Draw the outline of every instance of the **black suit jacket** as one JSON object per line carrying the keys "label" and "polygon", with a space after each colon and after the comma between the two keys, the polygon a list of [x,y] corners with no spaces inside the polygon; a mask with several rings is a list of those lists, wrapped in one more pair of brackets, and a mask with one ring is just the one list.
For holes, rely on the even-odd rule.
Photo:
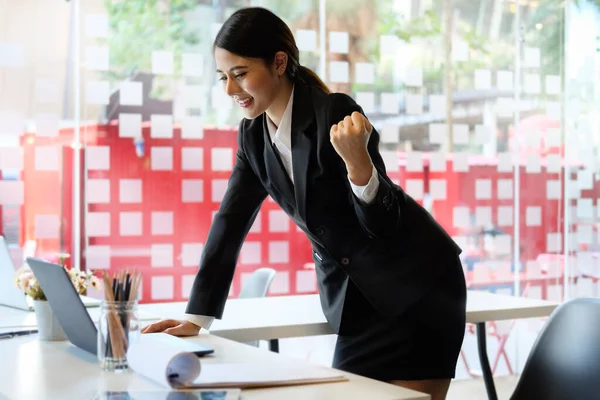
{"label": "black suit jacket", "polygon": [[379,135],[374,128],[368,143],[368,150],[379,175],[379,188],[375,199],[366,206],[354,195],[348,179],[345,165],[330,143],[330,127],[355,111],[363,112],[350,96],[338,93],[329,95],[298,82],[295,86],[292,116],[292,157],[294,185],[290,180],[270,140],[265,114],[252,120],[242,120],[239,130],[237,158],[222,203],[210,229],[187,307],[186,313],[221,317],[243,242],[266,196],[270,195],[306,234],[313,247],[319,291],[323,310],[335,332],[351,331],[355,321],[359,318],[349,305],[350,287],[357,293],[361,293],[375,310],[386,316],[399,315],[422,296],[435,282],[447,266],[454,265],[461,250],[429,213],[389,179],[379,149]]}

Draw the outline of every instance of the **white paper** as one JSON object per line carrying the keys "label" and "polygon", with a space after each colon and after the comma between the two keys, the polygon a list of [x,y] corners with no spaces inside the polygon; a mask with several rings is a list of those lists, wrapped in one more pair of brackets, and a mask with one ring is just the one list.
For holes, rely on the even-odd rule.
{"label": "white paper", "polygon": [[227,188],[227,185],[228,181],[223,179],[213,179],[211,183],[212,183],[212,194],[211,198],[212,202],[217,203],[221,203]]}
{"label": "white paper", "polygon": [[58,114],[38,114],[35,118],[36,132],[36,136],[43,137],[57,137],[59,134],[59,126],[60,122]]}
{"label": "white paper", "polygon": [[530,227],[537,226],[541,226],[542,218],[542,211],[541,207],[537,206],[530,206],[526,207],[526,226]]}
{"label": "white paper", "polygon": [[283,211],[279,210],[270,210],[268,214],[269,224],[269,232],[289,232],[289,223],[290,219]]}
{"label": "white paper", "polygon": [[151,247],[151,267],[156,268],[173,267],[173,244],[153,244]]}
{"label": "white paper", "polygon": [[498,199],[507,200],[513,199],[513,180],[511,179],[498,179],[497,183],[497,187],[498,191],[497,196]]}
{"label": "white paper", "polygon": [[501,70],[497,71],[496,80],[496,86],[498,90],[503,91],[511,91],[513,88],[513,82],[514,80],[512,71],[507,71]]}
{"label": "white paper", "polygon": [[561,197],[561,181],[559,180],[548,180],[547,183],[547,192],[546,194],[547,200],[559,200]]}
{"label": "white paper", "polygon": [[86,162],[88,170],[102,170],[106,171],[110,169],[110,146],[88,146],[85,151],[86,151]]}
{"label": "white paper", "polygon": [[60,96],[60,90],[58,82],[53,80],[47,79],[36,79],[35,86],[35,99],[36,103],[49,104],[58,103]]}
{"label": "white paper", "polygon": [[382,56],[391,55],[395,55],[399,48],[399,40],[397,36],[393,35],[380,35],[380,55]]}
{"label": "white paper", "polygon": [[395,115],[399,114],[399,95],[396,93],[381,93],[381,112],[384,114],[391,114]]}
{"label": "white paper", "polygon": [[561,93],[561,85],[560,76],[556,75],[547,75],[545,78],[545,90],[546,94],[551,95],[557,95]]}
{"label": "white paper", "polygon": [[152,73],[160,75],[169,75],[173,74],[174,64],[173,53],[169,51],[152,51]]}
{"label": "white paper", "polygon": [[314,271],[306,270],[297,270],[296,273],[296,293],[314,293],[317,289],[317,283]]}
{"label": "white paper", "polygon": [[[498,255],[510,255],[512,250],[512,243],[511,236],[507,235],[497,235],[494,240],[494,244],[495,250]],[[510,265],[506,270],[510,271]]]}
{"label": "white paper", "polygon": [[119,137],[124,138],[137,138],[142,136],[142,118],[141,114],[121,113],[119,115]]}
{"label": "white paper", "polygon": [[173,300],[174,294],[174,276],[152,276],[151,279],[151,296],[152,300],[159,300],[163,301],[168,300]]}
{"label": "white paper", "polygon": [[547,233],[546,251],[549,253],[553,253],[562,251],[562,235],[559,231],[558,233]]}
{"label": "white paper", "polygon": [[468,158],[469,157],[468,153],[464,152],[460,152],[458,153],[453,153],[453,168],[454,172],[467,172],[469,171],[469,167]]}
{"label": "white paper", "polygon": [[121,212],[119,215],[119,227],[120,225],[119,234],[122,236],[138,236],[142,235],[142,212]]}
{"label": "white paper", "polygon": [[492,127],[484,125],[479,124],[475,125],[475,140],[476,144],[482,145],[487,144],[489,143],[492,137],[491,132],[491,128]]}
{"label": "white paper", "polygon": [[358,62],[355,66],[355,82],[363,84],[373,84],[375,76],[375,68],[374,64],[370,63]]}
{"label": "white paper", "polygon": [[312,52],[316,51],[317,45],[317,38],[316,31],[312,30],[298,29],[295,36],[296,43],[299,51],[303,51]]}
{"label": "white paper", "polygon": [[254,242],[246,241],[243,245],[240,255],[240,259],[241,263],[246,265],[255,264],[261,264],[261,250],[262,246],[261,242]]}
{"label": "white paper", "polygon": [[47,215],[35,214],[35,239],[55,239],[59,238],[60,220],[58,215]]}
{"label": "white paper", "polygon": [[184,117],[181,123],[181,139],[203,139],[203,121],[202,117],[196,116],[188,116]]}
{"label": "white paper", "polygon": [[88,212],[86,222],[86,232],[89,237],[107,237],[111,235],[110,222],[110,213],[106,212]]}
{"label": "white paper", "polygon": [[110,93],[110,87],[108,81],[89,81],[86,85],[86,104],[95,105],[108,105],[109,101]]}
{"label": "white paper", "polygon": [[527,156],[526,172],[529,173],[540,173],[541,171],[541,157],[535,154],[531,154]]}
{"label": "white paper", "polygon": [[211,171],[231,171],[233,166],[233,148],[212,148],[211,151]]}
{"label": "white paper", "polygon": [[492,187],[492,181],[489,179],[476,179],[475,184],[475,198],[479,200],[491,199]]}
{"label": "white paper", "polygon": [[457,228],[468,228],[470,225],[470,211],[468,207],[453,207],[453,226]]}
{"label": "white paper", "polygon": [[446,153],[442,152],[430,152],[429,155],[430,157],[429,168],[431,172],[445,172],[447,169],[447,160]]}
{"label": "white paper", "polygon": [[181,198],[183,203],[197,203],[204,201],[203,189],[204,190],[203,180],[199,179],[182,179],[182,196]]}
{"label": "white paper", "polygon": [[181,150],[181,156],[182,163],[181,167],[182,171],[199,171],[203,170],[203,148],[199,147],[183,147]]}
{"label": "white paper", "polygon": [[270,241],[268,246],[269,256],[268,262],[273,264],[278,263],[289,263],[289,242],[285,241]]}
{"label": "white paper", "polygon": [[24,159],[23,154],[23,147],[13,148],[8,147],[4,148],[0,147],[0,171],[6,169],[12,169],[20,171],[23,169],[23,163]]}
{"label": "white paper", "polygon": [[444,95],[429,95],[429,109],[430,113],[435,117],[442,118],[446,118],[446,100]]}
{"label": "white paper", "polygon": [[499,206],[497,210],[497,215],[498,219],[497,223],[499,227],[503,227],[512,226],[513,224],[513,216],[514,212],[512,206]]}
{"label": "white paper", "polygon": [[60,155],[59,148],[52,146],[39,146],[35,148],[35,169],[38,171],[59,171],[59,165]]}
{"label": "white paper", "polygon": [[143,86],[142,82],[127,81],[120,84],[120,91],[119,96],[121,105],[136,106],[141,106],[143,101]]}
{"label": "white paper", "polygon": [[399,126],[391,123],[384,124],[380,133],[380,138],[382,143],[399,143],[399,138],[400,130]]}
{"label": "white paper", "polygon": [[173,217],[173,212],[161,212],[152,212],[151,217],[151,235],[173,235],[173,226],[174,222]]}
{"label": "white paper", "polygon": [[593,199],[583,199],[579,198],[581,199],[577,199],[577,218],[586,220],[589,219],[593,219],[594,217]]}
{"label": "white paper", "polygon": [[173,116],[169,114],[167,115],[155,114],[151,114],[151,129],[150,134],[151,138],[173,138]]}
{"label": "white paper", "polygon": [[202,254],[203,248],[203,243],[182,243],[181,258],[181,265],[185,267],[196,267],[198,264]]}
{"label": "white paper", "polygon": [[119,199],[120,203],[132,204],[135,203],[142,203],[142,181],[139,179],[119,179]]}
{"label": "white paper", "polygon": [[170,147],[155,146],[151,148],[151,169],[154,171],[171,171],[173,168],[173,149],[174,148]]}
{"label": "white paper", "polygon": [[421,152],[407,152],[406,155],[406,172],[423,172],[423,156]]}
{"label": "white paper", "polygon": [[491,71],[488,69],[479,69],[475,71],[475,78],[474,76],[475,84],[475,89],[482,90],[486,90],[491,89]]}
{"label": "white paper", "polygon": [[0,42],[0,68],[5,67],[20,67],[24,65],[24,49],[23,45],[17,43],[5,42]]}
{"label": "white paper", "polygon": [[467,61],[469,58],[469,47],[467,42],[463,40],[454,38],[452,46],[452,61]]}
{"label": "white paper", "polygon": [[350,79],[349,76],[349,66],[348,62],[344,61],[331,61],[330,64],[330,77],[329,81],[333,83],[348,83]]}
{"label": "white paper", "polygon": [[459,145],[465,145],[469,143],[469,126],[466,124],[454,124],[453,127],[453,140],[454,144]]}
{"label": "white paper", "polygon": [[429,141],[433,144],[438,144],[442,145],[447,143],[447,128],[446,124],[442,123],[433,123],[429,125]]}
{"label": "white paper", "polygon": [[423,68],[414,66],[410,66],[405,70],[405,75],[404,84],[408,87],[421,87],[423,84]]}
{"label": "white paper", "polygon": [[408,94],[405,96],[406,108],[406,114],[412,115],[416,115],[423,114],[424,104],[424,100],[423,95],[419,94]]}
{"label": "white paper", "polygon": [[447,197],[447,181],[444,179],[430,179],[430,193],[433,200],[445,200]]}
{"label": "white paper", "polygon": [[362,107],[365,113],[372,113],[376,111],[375,104],[375,94],[372,92],[357,92],[355,101]]}
{"label": "white paper", "polygon": [[182,53],[182,76],[198,77],[202,77],[204,70],[204,59],[202,54],[190,53]]}
{"label": "white paper", "polygon": [[93,270],[99,269],[106,270],[111,269],[111,247],[106,245],[88,245],[85,251],[86,268]]}
{"label": "white paper", "polygon": [[424,192],[423,181],[422,179],[407,179],[405,185],[405,190],[413,199],[418,200],[422,200],[424,196]]}
{"label": "white paper", "polygon": [[0,205],[9,206],[22,205],[24,201],[24,181],[16,181],[0,180]]}
{"label": "white paper", "polygon": [[275,276],[268,290],[268,294],[289,294],[290,290],[289,291],[290,284],[289,279],[289,275],[290,275],[288,271],[278,271]]}
{"label": "white paper", "polygon": [[525,74],[524,81],[524,92],[527,94],[539,94],[541,91],[541,83],[540,79],[541,79],[539,74]]}
{"label": "white paper", "polygon": [[347,54],[349,49],[349,37],[348,32],[331,31],[329,34],[329,49],[331,53],[336,53]]}
{"label": "white paper", "polygon": [[540,57],[541,57],[539,48],[525,47],[524,52],[524,67],[533,68],[539,68],[540,66]]}
{"label": "white paper", "polygon": [[488,226],[492,224],[492,208],[488,206],[483,206],[479,207],[476,207],[475,220],[475,224],[479,227],[483,227]]}
{"label": "white paper", "polygon": [[86,66],[88,70],[101,71],[109,71],[109,50],[108,46],[86,46],[85,50],[85,54]]}
{"label": "white paper", "polygon": [[549,154],[551,155],[547,155],[546,160],[547,166],[546,166],[548,174],[549,173],[560,173],[561,171],[561,159],[560,155],[556,154]]}
{"label": "white paper", "polygon": [[109,24],[108,16],[106,14],[92,13],[86,15],[85,20],[85,31],[86,37],[91,38],[105,38],[108,36]]}
{"label": "white paper", "polygon": [[88,179],[86,183],[86,199],[88,204],[106,204],[110,203],[110,179]]}

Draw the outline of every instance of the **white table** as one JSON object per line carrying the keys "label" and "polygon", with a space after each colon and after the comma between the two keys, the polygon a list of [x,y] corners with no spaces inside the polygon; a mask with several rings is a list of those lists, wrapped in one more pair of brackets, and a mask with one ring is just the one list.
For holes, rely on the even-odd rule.
{"label": "white table", "polygon": [[[0,340],[0,352],[2,359],[0,366],[0,399],[3,395],[12,400],[70,400],[93,399],[97,393],[105,390],[118,391],[141,391],[164,390],[165,388],[131,371],[119,374],[102,372],[94,356],[75,347],[68,342],[40,342],[35,335],[24,337]],[[344,373],[349,379],[345,382],[305,385],[264,389],[243,390],[243,400],[301,400],[309,399],[316,400],[362,400],[371,398],[380,400],[423,400],[430,399],[428,395],[352,374]],[[306,362],[231,341],[211,335],[203,334],[199,336],[188,339],[215,348],[214,356],[203,358],[202,363],[218,363],[249,362],[282,366],[307,365]]]}

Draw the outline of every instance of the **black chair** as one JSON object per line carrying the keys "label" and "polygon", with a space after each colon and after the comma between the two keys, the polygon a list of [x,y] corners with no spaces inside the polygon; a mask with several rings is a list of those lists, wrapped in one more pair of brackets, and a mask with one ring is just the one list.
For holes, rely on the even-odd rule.
{"label": "black chair", "polygon": [[579,298],[563,303],[554,311],[544,327],[532,349],[511,400],[529,400],[533,399],[556,400],[576,400],[600,399],[600,299]]}

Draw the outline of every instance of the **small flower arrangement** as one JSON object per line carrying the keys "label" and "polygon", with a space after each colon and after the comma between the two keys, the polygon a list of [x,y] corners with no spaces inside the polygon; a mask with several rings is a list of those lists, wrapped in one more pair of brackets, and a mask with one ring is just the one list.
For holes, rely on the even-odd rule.
{"label": "small flower arrangement", "polygon": [[[15,276],[15,282],[17,287],[34,300],[46,301],[47,300],[37,280],[28,265],[25,263],[22,267],[17,270]],[[78,293],[83,294],[89,286],[98,290],[100,281],[95,275],[95,271],[83,271],[73,268],[67,269],[67,271],[70,279]],[[67,254],[61,253],[57,255],[59,259],[59,264],[66,268],[65,261],[70,256]]]}

